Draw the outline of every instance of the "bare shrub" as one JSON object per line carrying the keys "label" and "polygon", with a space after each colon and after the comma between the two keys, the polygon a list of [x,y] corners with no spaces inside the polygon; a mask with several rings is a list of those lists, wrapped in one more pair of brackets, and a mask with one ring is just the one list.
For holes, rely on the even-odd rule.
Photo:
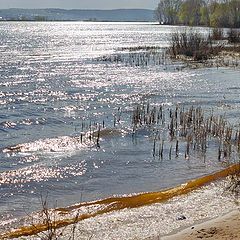
{"label": "bare shrub", "polygon": [[[64,237],[64,236],[67,226],[65,227],[59,228],[58,223],[57,214],[54,209],[50,209],[48,204],[47,197],[43,197],[41,194],[40,198],[41,206],[41,210],[38,216],[37,223],[36,222],[35,224],[36,220],[34,222],[34,217],[32,217],[32,221],[31,226],[35,229],[36,235],[39,239],[44,240],[55,240],[62,239],[63,237],[68,240],[74,240],[75,238],[76,226],[78,221],[79,213],[77,213],[75,217],[71,228],[68,232],[67,237]],[[41,231],[38,226],[39,222],[45,226],[44,231]]]}
{"label": "bare shrub", "polygon": [[206,60],[210,58],[212,54],[216,54],[220,51],[219,50],[218,48],[213,48],[211,42],[211,40],[206,38],[199,33],[197,32],[189,31],[191,32],[177,33],[173,33],[171,39],[169,51],[171,56],[176,58],[178,55],[182,55],[193,58],[193,60],[197,61]]}
{"label": "bare shrub", "polygon": [[236,29],[230,29],[227,33],[227,38],[230,44],[231,43],[240,43],[240,31]]}
{"label": "bare shrub", "polygon": [[211,33],[209,37],[210,37],[211,40],[224,40],[224,33],[222,28],[213,28]]}

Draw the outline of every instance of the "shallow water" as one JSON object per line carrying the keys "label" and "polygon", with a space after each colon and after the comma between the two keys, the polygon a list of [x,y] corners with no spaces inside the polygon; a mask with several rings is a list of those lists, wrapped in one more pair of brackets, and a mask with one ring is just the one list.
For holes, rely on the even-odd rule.
{"label": "shallow water", "polygon": [[[121,48],[144,46],[155,46],[166,47],[171,33],[176,27],[160,26],[147,24],[66,23],[1,23],[0,28],[1,47],[0,76],[0,210],[1,219],[6,220],[25,215],[40,207],[40,195],[48,195],[49,201],[53,202],[57,201],[57,206],[65,206],[83,201],[88,201],[114,195],[151,191],[155,191],[179,184],[222,168],[222,162],[217,161],[217,153],[209,149],[206,159],[196,152],[186,162],[183,151],[179,157],[169,160],[166,155],[162,161],[152,155],[153,140],[146,129],[139,131],[136,138],[132,139],[131,113],[138,103],[149,103],[154,106],[164,106],[165,111],[177,104],[187,107],[200,105],[209,112],[212,108],[216,114],[225,114],[228,120],[235,125],[239,124],[238,120],[240,103],[239,96],[240,90],[239,69],[200,69],[196,70],[184,69],[180,72],[177,64],[170,64],[169,58],[159,65],[152,62],[144,66],[131,65],[126,62],[99,61],[100,57],[129,54]],[[89,139],[80,145],[80,133],[89,131],[89,125],[94,129],[94,123],[103,123],[106,129],[101,139],[99,148]],[[9,146],[21,146],[15,151],[8,151]],[[121,120],[114,124],[119,114]],[[209,29],[199,29],[206,33]]]}

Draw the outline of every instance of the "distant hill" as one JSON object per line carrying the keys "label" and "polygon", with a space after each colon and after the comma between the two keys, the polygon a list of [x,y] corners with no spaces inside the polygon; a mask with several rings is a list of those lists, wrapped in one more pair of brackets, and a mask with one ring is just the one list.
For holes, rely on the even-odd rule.
{"label": "distant hill", "polygon": [[66,20],[75,21],[145,21],[149,22],[150,21],[154,21],[154,11],[146,9],[125,9],[103,10],[80,10],[76,9],[72,10],[58,9],[18,9],[13,8],[9,9],[0,9],[0,16],[2,20],[50,20],[48,21],[57,20],[61,20],[68,21]]}

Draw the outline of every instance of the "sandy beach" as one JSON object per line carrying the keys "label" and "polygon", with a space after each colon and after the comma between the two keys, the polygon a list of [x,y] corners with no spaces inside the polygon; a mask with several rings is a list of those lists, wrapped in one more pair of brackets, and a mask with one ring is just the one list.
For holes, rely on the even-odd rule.
{"label": "sandy beach", "polygon": [[[240,211],[238,199],[225,188],[230,185],[227,179],[214,182],[193,191],[188,194],[174,197],[165,202],[152,204],[136,208],[128,208],[97,215],[78,222],[74,225],[69,225],[62,228],[58,229],[56,234],[61,237],[58,239],[69,239],[74,232],[76,239],[107,240],[137,239],[150,240],[207,239],[240,239],[239,225],[240,223]],[[37,235],[31,234],[28,237],[18,234],[10,236],[16,239],[20,239],[32,240],[39,239]],[[85,207],[80,209],[76,209],[76,213],[85,213],[99,209],[100,205],[93,208],[93,209]],[[36,221],[39,219],[40,215],[35,215]],[[5,235],[6,240],[11,237]],[[24,222],[29,223],[28,218]],[[63,218],[68,218],[65,214]]]}
{"label": "sandy beach", "polygon": [[183,240],[204,239],[226,240],[240,239],[240,232],[239,228],[240,222],[240,212],[239,210],[235,210],[225,215],[209,221],[196,225],[194,225],[177,233],[176,234],[160,238],[163,240],[180,240],[185,239]]}

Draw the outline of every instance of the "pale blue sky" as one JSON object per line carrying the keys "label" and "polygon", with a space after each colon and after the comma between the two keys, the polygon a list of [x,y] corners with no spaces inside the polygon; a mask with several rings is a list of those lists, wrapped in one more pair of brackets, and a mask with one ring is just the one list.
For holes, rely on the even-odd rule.
{"label": "pale blue sky", "polygon": [[155,9],[159,1],[160,0],[0,0],[0,7],[1,9],[6,8],[54,8],[75,9],[73,8],[82,9],[105,9],[128,8],[138,8]]}

